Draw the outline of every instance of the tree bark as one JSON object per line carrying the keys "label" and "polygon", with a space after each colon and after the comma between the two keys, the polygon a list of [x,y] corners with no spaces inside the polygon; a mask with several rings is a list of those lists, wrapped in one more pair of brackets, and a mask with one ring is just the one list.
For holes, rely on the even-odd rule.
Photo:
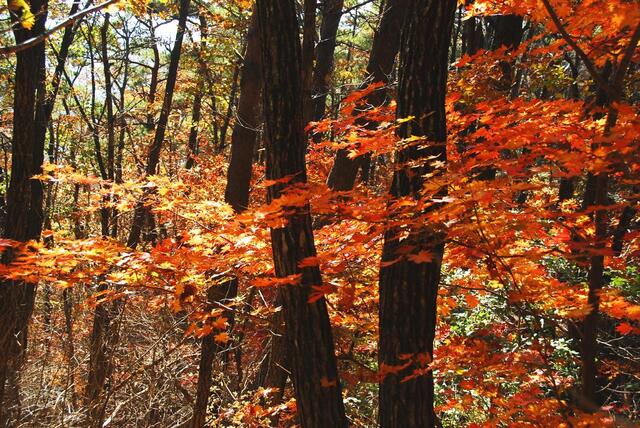
{"label": "tree bark", "polygon": [[[395,59],[399,48],[400,34],[404,17],[410,2],[409,0],[387,0],[384,4],[377,30],[375,34],[367,68],[367,77],[364,85],[376,82],[388,83]],[[328,185],[332,190],[343,191],[351,190],[355,184],[358,172],[366,161],[366,155],[350,160],[347,150],[338,150],[333,166],[328,179]],[[374,106],[381,106],[387,99],[387,89],[383,87],[371,93],[367,100],[368,104]]]}
{"label": "tree bark", "polygon": [[[295,210],[287,216],[288,223],[285,227],[271,230],[272,246],[276,276],[281,277],[300,274],[300,284],[283,286],[279,291],[282,298],[287,340],[291,356],[291,372],[297,401],[299,421],[302,427],[344,427],[348,425],[343,405],[330,323],[326,303],[323,298],[313,303],[308,302],[312,286],[322,284],[319,267],[298,268],[301,259],[316,255],[309,206]],[[266,145],[266,175],[268,179],[275,180],[292,175],[294,184],[306,182],[305,149],[306,145],[303,124],[300,42],[294,0],[257,0],[257,7],[262,49],[262,66]],[[268,188],[268,200],[279,198],[284,190],[281,183]]]}
{"label": "tree bark", "polygon": [[[433,408],[434,397],[433,378],[427,366],[432,356],[436,322],[436,302],[444,246],[442,232],[437,231],[433,224],[418,228],[413,227],[408,238],[401,240],[397,237],[398,230],[390,230],[385,235],[382,260],[388,262],[397,258],[401,247],[413,246],[412,252],[429,251],[434,259],[426,263],[413,263],[405,257],[380,269],[380,319],[379,366],[384,374],[386,367],[396,367],[407,363],[403,356],[411,355],[411,364],[395,374],[388,374],[380,381],[380,427],[436,427],[436,419]],[[398,169],[394,175],[391,190],[392,197],[412,196],[419,199],[424,174],[435,172],[428,159],[446,162],[446,133],[445,100],[447,73],[447,61],[456,4],[455,0],[418,0],[413,2],[408,12],[401,42],[397,118],[412,116],[417,118],[402,125],[398,133],[401,138],[412,136],[425,137],[427,144],[426,148],[410,147],[402,150],[398,155]],[[402,166],[411,161],[422,161],[421,166],[411,168]],[[414,374],[414,369],[427,371],[409,380],[404,377]]]}
{"label": "tree bark", "polygon": [[240,60],[235,62],[234,72],[232,78],[232,83],[229,98],[227,109],[220,131],[219,143],[218,148],[219,152],[223,151],[226,144],[226,137],[228,128],[232,117],[233,109],[235,104],[239,85],[238,80],[240,73]]}
{"label": "tree bark", "polygon": [[[5,238],[23,242],[40,237],[43,219],[43,186],[41,181],[31,179],[32,176],[40,173],[44,157],[44,139],[36,138],[34,126],[36,119],[43,119],[37,115],[45,98],[45,47],[44,42],[16,53],[16,64],[14,81],[13,128],[11,144],[12,162],[10,182],[7,191],[6,220],[4,234]],[[17,389],[13,388],[10,394],[6,394],[6,384],[9,379],[17,379],[27,346],[28,326],[34,306],[36,284],[4,280],[0,284],[0,426],[7,426],[19,416],[19,397]],[[17,44],[44,32],[48,4],[48,0],[32,0],[29,5],[36,18],[34,25],[31,30],[23,28],[13,14],[14,36]],[[2,263],[9,264],[15,256],[10,250],[2,254]]]}

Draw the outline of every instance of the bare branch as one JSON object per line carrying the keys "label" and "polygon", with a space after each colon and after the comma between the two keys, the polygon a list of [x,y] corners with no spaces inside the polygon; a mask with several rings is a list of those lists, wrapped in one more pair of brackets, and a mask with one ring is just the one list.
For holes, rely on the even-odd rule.
{"label": "bare branch", "polygon": [[0,48],[0,56],[5,56],[16,53],[34,46],[40,44],[53,34],[58,31],[72,24],[87,15],[98,11],[118,2],[119,0],[106,0],[104,3],[88,8],[69,17],[64,21],[41,34],[16,45]]}

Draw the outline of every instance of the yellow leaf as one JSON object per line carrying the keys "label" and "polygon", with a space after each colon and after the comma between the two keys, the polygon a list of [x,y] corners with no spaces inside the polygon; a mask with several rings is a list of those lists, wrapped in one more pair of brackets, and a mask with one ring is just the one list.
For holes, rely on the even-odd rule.
{"label": "yellow leaf", "polygon": [[23,28],[30,30],[35,23],[35,17],[31,11],[28,3],[24,0],[11,0],[9,4],[9,8],[14,11],[22,11],[20,19],[20,22]]}

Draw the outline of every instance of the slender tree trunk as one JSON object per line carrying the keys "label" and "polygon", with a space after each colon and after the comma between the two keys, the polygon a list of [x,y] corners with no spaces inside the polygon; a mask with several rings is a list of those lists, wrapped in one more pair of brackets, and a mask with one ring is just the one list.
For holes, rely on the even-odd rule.
{"label": "slender tree trunk", "polygon": [[228,104],[227,111],[220,129],[220,137],[218,149],[221,153],[226,145],[226,138],[227,132],[233,113],[233,108],[235,104],[239,85],[238,80],[240,73],[241,63],[239,59],[235,65],[233,74],[232,79],[232,84],[230,92]]}
{"label": "slender tree trunk", "polygon": [[[600,254],[594,254],[590,256],[588,278],[588,301],[591,311],[582,322],[582,337],[580,351],[582,366],[581,374],[582,394],[590,403],[598,406],[597,382],[598,372],[596,361],[597,351],[597,332],[600,315],[599,310],[600,299],[599,294],[604,285],[604,256]],[[593,196],[594,205],[604,207],[608,203],[607,198],[608,176],[605,172],[594,176]],[[607,214],[605,210],[601,208],[594,212],[596,248],[601,248],[606,245],[605,241],[607,237]]]}
{"label": "slender tree trunk", "polygon": [[[105,85],[105,100],[106,120],[107,142],[107,166],[106,164],[107,179],[113,181],[115,177],[115,120],[113,104],[114,104],[112,90],[113,85],[112,80],[108,49],[108,37],[110,22],[110,14],[106,12],[103,24],[100,29],[101,59]],[[109,229],[112,216],[112,209],[106,207],[111,202],[109,196],[103,196],[103,202],[104,206],[101,210],[101,215],[102,219],[101,223],[103,236],[109,236]]]}
{"label": "slender tree trunk", "polygon": [[153,130],[155,125],[154,123],[153,104],[155,103],[159,81],[160,59],[160,55],[155,34],[154,25],[151,20],[148,24],[150,35],[150,41],[154,60],[151,69],[151,74],[149,92],[147,96],[147,100],[149,105],[149,112],[146,117],[146,127],[148,131]]}
{"label": "slender tree trunk", "polygon": [[[212,381],[212,369],[214,360],[219,348],[212,334],[206,336],[202,339],[196,395],[196,399],[191,424],[191,428],[201,428],[206,426],[206,421],[208,402]],[[210,309],[216,308],[215,302],[223,302],[229,299],[233,299],[237,294],[237,280],[232,280],[227,283],[210,287],[207,294]],[[226,311],[223,316],[230,320],[233,315],[230,311]]]}
{"label": "slender tree trunk", "polygon": [[[407,364],[406,356],[410,356],[410,365],[394,374],[387,374],[380,382],[380,426],[386,428],[423,427],[428,428],[437,426],[433,408],[434,398],[433,377],[427,366],[432,356],[436,322],[436,303],[445,238],[437,226],[427,224],[422,227],[413,227],[406,239],[398,239],[397,230],[390,230],[385,235],[382,259],[384,263],[402,257],[398,262],[380,268],[380,317],[379,366],[383,374],[387,368]],[[401,138],[412,136],[424,137],[428,145],[424,148],[412,147],[404,149],[398,154],[398,169],[394,175],[390,194],[394,197],[420,197],[424,174],[437,173],[429,162],[431,158],[446,163],[446,137],[445,98],[447,74],[447,61],[456,4],[456,0],[416,0],[410,7],[401,38],[397,118],[413,116],[417,118],[402,125],[398,132]],[[432,262],[416,263],[399,254],[399,249],[413,246],[412,253],[427,251],[432,255]],[[416,167],[402,166],[411,161],[421,161],[423,165]],[[416,373],[417,377],[405,379]]]}
{"label": "slender tree trunk", "polygon": [[[463,33],[463,53],[470,56],[475,54],[484,47],[484,34],[481,17],[472,17],[464,21],[462,33]],[[466,2],[467,5],[472,2],[468,0]]]}
{"label": "slender tree trunk", "polygon": [[235,122],[231,139],[231,154],[227,177],[227,182],[225,192],[225,199],[233,208],[235,212],[240,212],[246,209],[249,202],[250,184],[254,150],[258,134],[259,120],[259,102],[262,85],[260,77],[261,59],[260,43],[257,22],[257,16],[254,9],[247,35],[246,51],[242,68],[242,72],[236,122]]}
{"label": "slender tree trunk", "polygon": [[[179,17],[177,32],[173,48],[171,54],[168,74],[162,108],[158,121],[154,138],[149,150],[145,174],[150,175],[156,174],[158,167],[166,130],[168,123],[177,76],[182,46],[190,4],[190,0],[180,0]],[[139,243],[145,219],[149,217],[150,212],[144,203],[146,198],[150,195],[146,192],[136,206],[132,225],[127,243],[128,247],[135,248]]]}
{"label": "slender tree trunk", "polygon": [[303,120],[305,124],[313,119],[313,83],[314,55],[316,32],[316,14],[317,4],[316,0],[304,0],[303,24],[302,45],[302,54],[301,58],[302,64],[302,81],[303,103]]}
{"label": "slender tree trunk", "polygon": [[[297,402],[299,419],[302,427],[347,427],[341,393],[331,328],[325,300],[321,299],[313,303],[308,302],[312,285],[322,284],[319,267],[299,268],[298,264],[304,258],[315,255],[315,248],[308,205],[288,216],[286,227],[271,230],[272,246],[276,276],[281,277],[300,274],[300,284],[283,286],[280,290],[286,327],[286,335],[291,356],[291,370]],[[301,57],[295,6],[294,1],[258,0],[257,7],[261,39],[266,143],[266,175],[268,179],[279,179],[293,174],[295,182],[302,183],[306,182],[305,149],[302,110]],[[272,200],[281,196],[283,185],[277,184],[268,188],[268,199]]]}
{"label": "slender tree trunk", "polygon": [[206,50],[207,26],[206,16],[202,13],[199,14],[200,30],[200,48],[196,53],[198,57],[199,74],[198,83],[194,97],[191,121],[191,125],[188,142],[187,159],[185,169],[191,169],[195,163],[195,157],[199,152],[198,135],[202,104],[202,100],[204,92],[204,85],[207,73],[207,66],[204,57]]}
{"label": "slender tree trunk", "polygon": [[[13,128],[11,144],[12,162],[10,182],[7,191],[6,220],[4,234],[5,238],[23,242],[33,239],[39,239],[43,220],[43,183],[30,177],[40,173],[44,157],[44,139],[37,138],[34,131],[36,119],[44,119],[36,115],[45,97],[45,46],[43,42],[16,54],[16,64],[14,81]],[[6,390],[7,381],[17,378],[26,352],[28,327],[34,305],[36,284],[3,280],[0,284],[0,427],[8,426],[19,417],[19,391],[13,387],[10,392]],[[36,18],[35,23],[31,30],[23,29],[14,17],[13,21],[15,41],[19,43],[38,35],[44,31],[48,4],[47,0],[32,0],[29,5]],[[14,255],[11,251],[6,251],[2,256],[2,263],[10,263]],[[46,124],[38,122],[37,126],[46,128]]]}
{"label": "slender tree trunk", "polygon": [[[491,47],[493,51],[503,46],[507,48],[507,53],[511,53],[518,48],[522,40],[523,34],[523,20],[522,16],[514,15],[500,15],[492,18],[494,29],[494,35]],[[514,71],[515,58],[508,60],[500,61],[500,66],[502,75],[498,83],[498,89],[503,91],[508,94],[511,92],[512,87],[516,82]]]}
{"label": "slender tree trunk", "polygon": [[[115,153],[115,120],[113,104],[112,84],[112,80],[108,50],[108,32],[110,24],[110,14],[106,12],[103,25],[100,30],[101,52],[101,57],[105,82],[105,97],[107,137],[107,172],[109,181],[114,179]],[[105,235],[109,233],[107,231]]]}
{"label": "slender tree trunk", "polygon": [[[123,308],[121,302],[107,302],[98,305],[95,309],[90,340],[90,353],[87,380],[86,396],[90,407],[89,414],[91,424],[96,427],[101,425],[103,407],[101,401],[102,395],[107,379],[111,376],[113,368],[113,348],[118,342],[118,329],[114,327],[113,322],[121,312]],[[101,58],[105,82],[105,99],[107,138],[107,163],[103,168],[106,175],[104,179],[114,181],[116,176],[116,145],[114,103],[112,91],[113,85],[109,58],[108,41],[110,22],[110,16],[107,12],[100,30]],[[101,229],[103,237],[108,237],[112,232],[117,232],[111,209],[107,208],[101,208]],[[103,277],[98,277],[97,291],[102,292],[108,289]],[[110,197],[106,196],[102,199],[105,205],[111,202]]]}
{"label": "slender tree trunk", "polygon": [[[456,22],[454,26],[454,30],[451,49],[449,62],[454,63],[457,59],[458,54],[457,47],[458,41],[462,32],[463,26],[462,22],[463,6],[459,6],[456,13]],[[461,46],[464,46],[464,37],[462,40]]]}
{"label": "slender tree trunk", "polygon": [[[101,426],[105,408],[99,401],[105,388],[105,383],[111,373],[113,364],[112,355],[112,349],[118,341],[118,333],[113,324],[114,319],[123,311],[123,305],[119,302],[115,304],[101,304],[96,307],[91,338],[89,372],[87,387],[87,395],[91,405],[90,417],[92,426]],[[145,171],[146,175],[151,175],[156,172],[167,125],[176,81],[183,37],[189,9],[190,0],[181,0],[180,5],[178,28],[176,38],[172,52],[162,109],[156,128],[156,134],[149,151],[148,161]],[[136,205],[133,222],[127,243],[132,249],[138,245],[145,218],[149,218],[150,212],[144,205],[144,200],[150,195],[145,191],[142,200]],[[114,171],[113,162],[114,156],[109,149],[110,166],[107,167],[107,175],[112,178]],[[98,289],[103,291],[106,287],[102,281]],[[115,147],[115,134],[112,146]],[[106,54],[103,50],[103,61]]]}
{"label": "slender tree trunk", "polygon": [[[592,254],[588,256],[589,268],[587,277],[588,287],[588,301],[591,311],[584,319],[580,326],[581,387],[582,399],[587,401],[586,411],[593,411],[588,408],[599,408],[598,387],[598,373],[597,360],[598,350],[597,339],[600,316],[599,306],[600,302],[600,290],[605,286],[604,269],[604,254]],[[585,186],[582,209],[586,210],[596,205],[601,208],[594,211],[593,216],[595,231],[593,251],[602,250],[606,247],[608,235],[608,214],[604,208],[608,203],[608,189],[611,180],[606,172],[595,174],[588,174]],[[612,102],[618,100],[607,95],[603,88],[599,88],[596,94],[596,103],[609,110],[606,116],[605,136],[609,135],[617,120],[617,112],[611,106]],[[604,80],[608,82],[612,80],[613,68],[611,62],[607,62],[601,74]],[[600,118],[600,112],[596,118]]]}
{"label": "slender tree trunk", "polygon": [[[387,0],[384,4],[376,33],[374,37],[373,44],[367,68],[367,77],[365,84],[377,82],[388,83],[399,47],[401,29],[405,14],[410,3],[410,0]],[[328,178],[328,185],[331,189],[341,191],[351,190],[355,184],[359,169],[368,161],[366,156],[350,159],[347,150],[338,150],[333,167]],[[380,106],[386,101],[387,93],[385,88],[380,88],[369,95],[367,102],[373,106]]]}
{"label": "slender tree trunk", "polygon": [[337,33],[341,17],[344,4],[344,0],[325,0],[322,4],[322,20],[320,32],[320,39],[316,48],[316,63],[313,76],[313,120],[317,121],[323,118],[325,113],[327,96],[331,85],[331,76],[334,65],[334,54],[337,41]]}
{"label": "slender tree trunk", "polygon": [[[231,144],[231,158],[229,166],[225,194],[225,199],[233,208],[235,212],[239,213],[247,209],[249,198],[253,152],[257,136],[259,99],[261,87],[260,72],[260,43],[257,25],[257,16],[254,9],[247,35],[246,50],[241,73],[237,114],[237,119],[234,125]],[[197,394],[191,426],[195,428],[204,426],[211,385],[213,363],[218,346],[210,335],[202,339],[199,368]],[[237,279],[233,278],[223,283],[212,287],[208,291],[208,298],[211,303],[225,299],[234,299],[237,294]],[[231,321],[234,314],[230,313],[224,316]]]}

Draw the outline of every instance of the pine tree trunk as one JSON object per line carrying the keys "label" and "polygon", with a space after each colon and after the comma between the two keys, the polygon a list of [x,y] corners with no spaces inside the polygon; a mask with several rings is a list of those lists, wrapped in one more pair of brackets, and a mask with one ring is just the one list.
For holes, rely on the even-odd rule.
{"label": "pine tree trunk", "polygon": [[[275,270],[278,277],[301,274],[300,284],[283,286],[280,290],[286,327],[286,334],[291,357],[291,372],[297,401],[299,421],[302,427],[347,427],[347,422],[345,415],[330,323],[325,300],[321,299],[313,303],[308,302],[312,286],[322,284],[319,267],[299,268],[298,263],[305,258],[316,254],[311,224],[311,218],[308,205],[287,216],[288,223],[285,227],[271,230]],[[301,53],[295,7],[295,2],[291,0],[257,0],[257,7],[262,49],[262,66],[266,145],[266,177],[272,180],[294,175],[293,181],[299,183],[306,182],[305,150],[306,146],[302,114]],[[277,184],[268,188],[268,199],[272,200],[281,196],[283,185]]]}
{"label": "pine tree trunk", "polygon": [[[390,230],[385,235],[382,260],[389,261],[397,258],[400,247],[411,245],[414,252],[429,251],[434,259],[427,263],[414,263],[403,257],[396,263],[380,268],[380,319],[379,366],[384,373],[385,367],[403,365],[407,361],[402,357],[410,354],[412,363],[398,373],[385,375],[380,384],[380,426],[386,428],[422,427],[429,428],[437,425],[433,408],[434,396],[432,372],[424,373],[410,380],[404,379],[416,370],[424,369],[432,356],[436,322],[436,302],[444,246],[443,235],[436,226],[427,224],[420,228],[413,227],[408,238],[399,241],[396,230]],[[392,197],[420,196],[424,174],[435,172],[428,159],[435,157],[438,161],[446,162],[446,135],[445,100],[447,73],[447,61],[456,4],[455,0],[415,0],[410,7],[402,36],[400,55],[397,118],[416,117],[399,129],[399,137],[424,136],[427,142],[426,148],[409,147],[398,153],[398,164],[401,168],[394,175],[391,190]],[[407,161],[421,161],[420,167],[402,167]]]}

